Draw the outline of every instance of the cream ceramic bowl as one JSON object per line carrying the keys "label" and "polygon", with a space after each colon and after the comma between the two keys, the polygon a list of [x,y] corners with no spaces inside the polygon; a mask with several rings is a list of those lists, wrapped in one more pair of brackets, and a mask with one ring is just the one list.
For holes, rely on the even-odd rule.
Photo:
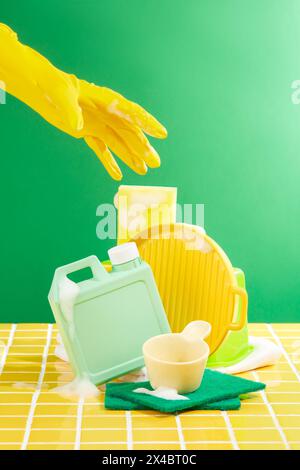
{"label": "cream ceramic bowl", "polygon": [[202,339],[190,340],[181,333],[169,334],[165,334],[153,337],[146,341],[143,346],[143,351],[145,363],[151,385],[154,389],[161,387],[166,387],[174,389],[179,393],[189,393],[196,390],[200,386],[209,354],[209,345]]}

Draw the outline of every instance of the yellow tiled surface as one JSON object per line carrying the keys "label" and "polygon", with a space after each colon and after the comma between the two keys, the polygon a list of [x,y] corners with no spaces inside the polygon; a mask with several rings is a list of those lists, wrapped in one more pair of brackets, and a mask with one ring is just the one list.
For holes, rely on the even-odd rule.
{"label": "yellow tiled surface", "polygon": [[283,355],[277,365],[241,375],[246,378],[264,381],[267,385],[267,389],[254,395],[243,403],[241,410],[225,412],[192,410],[178,415],[165,415],[152,411],[134,411],[130,412],[105,410],[103,404],[104,393],[97,399],[91,399],[84,402],[64,399],[52,391],[55,387],[72,380],[73,376],[69,365],[54,357],[57,329],[56,325],[40,324],[0,324],[0,449],[116,449],[175,450],[182,449],[199,450],[208,449],[300,449],[300,324],[249,324],[250,335],[273,339],[282,349]]}

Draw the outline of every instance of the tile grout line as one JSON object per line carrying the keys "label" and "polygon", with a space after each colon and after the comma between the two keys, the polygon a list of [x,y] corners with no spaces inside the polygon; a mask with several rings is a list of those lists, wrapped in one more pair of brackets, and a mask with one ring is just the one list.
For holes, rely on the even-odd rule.
{"label": "tile grout line", "polygon": [[26,428],[21,449],[21,450],[25,450],[27,447],[31,430],[31,427],[36,406],[38,398],[40,393],[45,373],[48,355],[49,347],[50,347],[51,339],[53,328],[53,324],[48,324],[47,340],[45,345],[42,359],[41,368],[37,385],[36,390],[33,395],[30,408],[26,425]]}
{"label": "tile grout line", "polygon": [[281,341],[279,337],[275,332],[271,324],[268,324],[267,326],[272,336],[281,350],[283,355],[286,359],[291,368],[295,374],[299,382],[300,382],[300,375],[297,369],[290,358],[288,354],[284,348]]}
{"label": "tile grout line", "polygon": [[12,324],[10,331],[10,332],[6,346],[2,357],[0,363],[0,375],[2,374],[6,361],[9,349],[12,344],[17,326],[16,324]]}
{"label": "tile grout line", "polygon": [[[123,444],[127,443],[123,441],[87,441],[82,443],[83,446],[93,446],[91,450],[97,450],[96,445],[101,444],[110,445]],[[31,446],[39,447],[42,446],[44,447],[48,445],[52,446],[55,445],[65,445],[71,447],[73,443],[68,441],[58,441],[44,442],[38,441],[31,444]],[[187,441],[186,443],[191,445],[198,444],[206,445],[217,444],[229,444],[229,441],[216,441],[211,440],[207,441]],[[279,444],[283,445],[281,441],[242,441],[241,444],[244,445],[252,444],[265,445],[263,444],[270,445]],[[157,444],[178,444],[178,441],[136,441],[136,444],[140,445]],[[6,442],[5,445],[19,445],[19,442]],[[300,441],[291,441],[291,443],[299,445]]]}
{"label": "tile grout line", "polygon": [[[84,427],[80,430],[89,431],[126,431],[128,428],[119,427],[115,428],[111,427],[106,428],[100,427]],[[59,431],[63,429],[65,431],[74,431],[73,427],[36,427],[32,427],[31,430],[38,431],[43,431],[48,430],[55,431]],[[194,431],[203,430],[228,430],[228,427],[220,427],[222,426],[214,427],[204,427],[185,427],[181,429],[185,430]],[[179,429],[172,427],[156,428],[158,427],[135,427],[135,431],[154,431],[159,429],[163,429],[165,431],[174,431]],[[245,430],[274,430],[274,426],[260,426],[258,427],[236,427],[233,429],[242,431]],[[5,428],[1,427],[0,431],[21,431],[25,428],[21,427],[17,427],[15,428],[11,427]],[[290,427],[285,425],[285,429],[290,430],[300,430],[300,426],[294,426]]]}
{"label": "tile grout line", "polygon": [[[231,443],[227,440],[201,440],[196,441],[186,441],[187,444],[192,444],[196,443],[203,444],[227,444]],[[47,445],[64,444],[71,445],[74,443],[70,441],[36,441],[31,444],[34,445]],[[82,443],[82,445],[105,444],[127,444],[123,441],[86,441]],[[261,441],[263,440],[256,441],[252,441],[242,440],[241,444],[251,443],[249,444],[282,444],[282,441]],[[136,441],[136,444],[159,444],[164,443],[178,444],[178,441]],[[8,441],[10,442],[5,442],[5,444],[21,444],[17,441]],[[290,441],[293,443],[300,443],[300,441]]]}
{"label": "tile grout line", "polygon": [[[262,397],[264,402],[268,409],[273,421],[275,426],[278,431],[285,446],[287,450],[290,450],[290,445],[284,432],[280,424],[271,404],[268,400],[265,390],[261,390],[260,393]],[[252,374],[256,381],[259,381],[259,377],[257,372],[253,371],[252,370]]]}
{"label": "tile grout line", "polygon": [[84,401],[84,397],[80,397],[78,404],[77,416],[76,425],[76,434],[75,439],[74,450],[80,450],[81,436],[82,423],[83,411]]}
{"label": "tile grout line", "polygon": [[126,421],[127,439],[127,446],[128,450],[133,450],[133,441],[132,424],[132,420],[131,411],[125,411]]}
{"label": "tile grout line", "polygon": [[181,421],[180,416],[177,414],[175,417],[175,419],[177,427],[178,437],[179,435],[180,449],[182,450],[186,450],[186,446],[183,433]]}
{"label": "tile grout line", "polygon": [[226,411],[222,411],[221,413],[224,419],[228,433],[229,433],[230,439],[233,446],[234,450],[240,450],[239,445],[235,436],[235,434],[229,417]]}

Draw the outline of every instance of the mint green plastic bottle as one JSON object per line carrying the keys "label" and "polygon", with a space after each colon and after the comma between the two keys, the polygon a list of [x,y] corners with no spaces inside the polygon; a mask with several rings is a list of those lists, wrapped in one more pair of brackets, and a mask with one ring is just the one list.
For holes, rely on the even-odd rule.
{"label": "mint green plastic bottle", "polygon": [[[170,328],[166,316],[151,269],[148,264],[141,260],[135,243],[127,243],[113,248],[108,252],[112,266],[112,271],[108,273],[95,255],[56,269],[48,298],[74,372],[78,376],[87,377],[95,384],[102,383],[127,373],[144,365],[142,350],[143,343],[152,336],[169,332]],[[67,278],[69,274],[88,267],[92,270],[92,278],[75,284]]]}

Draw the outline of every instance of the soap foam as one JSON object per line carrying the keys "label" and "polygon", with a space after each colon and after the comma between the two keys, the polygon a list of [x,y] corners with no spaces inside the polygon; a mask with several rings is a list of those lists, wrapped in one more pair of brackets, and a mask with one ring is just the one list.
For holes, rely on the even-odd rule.
{"label": "soap foam", "polygon": [[56,337],[57,344],[55,348],[54,354],[60,359],[63,361],[67,362],[69,361],[67,353],[63,344],[62,338],[59,332]]}
{"label": "soap foam", "polygon": [[176,389],[161,386],[156,389],[152,391],[145,388],[138,388],[133,391],[136,393],[140,393],[149,395],[167,400],[189,400],[189,398],[185,396],[178,394]]}
{"label": "soap foam", "polygon": [[[60,282],[58,287],[59,291],[59,301],[62,312],[66,321],[67,321],[71,338],[74,338],[74,304],[80,290],[79,286],[65,276]],[[69,383],[60,386],[53,389],[53,392],[58,394],[66,398],[76,398],[74,397],[86,398],[97,397],[99,394],[99,390],[89,379],[86,375],[82,376],[79,376]],[[56,354],[65,360],[69,360],[62,344],[59,344],[56,349]],[[62,342],[61,336],[58,334],[57,339],[58,343]]]}
{"label": "soap foam", "polygon": [[99,391],[97,387],[85,376],[82,377],[77,377],[71,382],[61,386],[57,387],[52,390],[53,392],[58,394],[65,398],[90,398],[99,396]]}
{"label": "soap foam", "polygon": [[63,345],[57,345],[55,348],[54,355],[61,360],[65,362],[67,362],[69,361],[67,353]]}
{"label": "soap foam", "polygon": [[[16,382],[12,384],[12,387],[15,389],[22,390],[26,390],[35,391],[36,389],[36,388],[35,384],[32,384],[20,381],[21,382]],[[44,386],[46,384],[43,384],[43,388]]]}
{"label": "soap foam", "polygon": [[72,338],[74,335],[74,326],[73,317],[74,303],[78,295],[80,290],[79,286],[68,278],[69,277],[64,276],[60,282],[58,287],[59,291],[59,301],[62,312],[65,318],[68,323],[70,335]]}

